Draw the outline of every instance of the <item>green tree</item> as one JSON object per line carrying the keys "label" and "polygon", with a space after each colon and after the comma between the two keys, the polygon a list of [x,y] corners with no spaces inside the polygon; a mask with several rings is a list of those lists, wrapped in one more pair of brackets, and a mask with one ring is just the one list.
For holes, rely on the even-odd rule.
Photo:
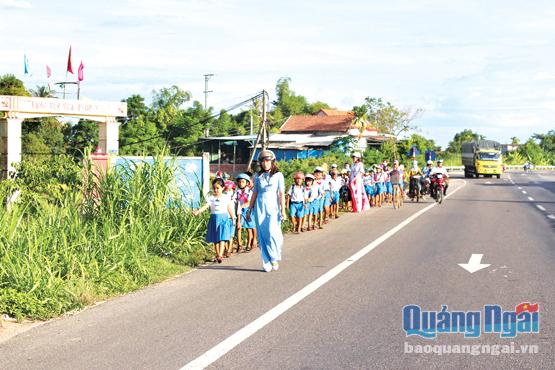
{"label": "green tree", "polygon": [[276,90],[277,100],[273,102],[274,109],[271,113],[271,120],[280,126],[290,115],[303,114],[311,114],[312,110],[306,98],[301,95],[296,95],[294,91],[291,90],[290,85],[291,79],[288,77],[282,77],[277,81]]}
{"label": "green tree", "polygon": [[87,148],[94,152],[99,142],[98,122],[80,119],[78,123],[74,125],[67,125],[65,129],[65,140],[67,147],[67,153],[78,159],[82,158],[84,152]]}
{"label": "green tree", "polygon": [[370,122],[381,133],[389,134],[392,137],[390,141],[393,148],[393,158],[397,159],[398,157],[397,142],[400,135],[416,128],[416,126],[412,124],[412,121],[418,117],[422,113],[422,109],[410,110],[402,110],[396,107],[392,103],[384,101],[382,98],[374,98],[366,97],[364,105],[366,106],[367,116]]}
{"label": "green tree", "polygon": [[54,93],[50,88],[50,87],[43,85],[37,85],[35,89],[31,89],[30,91],[33,97],[51,98],[54,97],[53,93]]}
{"label": "green tree", "polygon": [[118,119],[120,123],[119,139],[120,143],[120,153],[124,155],[149,155],[160,151],[165,145],[164,133],[160,131],[150,112],[150,109],[145,105],[143,96],[137,95],[133,95],[124,100],[128,104],[127,117]]}
{"label": "green tree", "polygon": [[513,136],[512,138],[511,136],[511,145],[519,145],[520,143],[520,139],[517,137]]}
{"label": "green tree", "polygon": [[334,109],[326,103],[325,102],[317,101],[313,103],[310,103],[308,109],[310,114],[314,114],[321,110],[322,109]]}
{"label": "green tree", "polygon": [[548,153],[555,153],[555,130],[551,130],[544,134],[537,134],[537,133],[532,136],[532,138],[539,141],[539,145],[542,149]]}
{"label": "green tree", "polygon": [[22,126],[22,151],[25,158],[33,158],[50,154],[60,154],[65,153],[64,132],[64,126],[56,117],[44,117],[25,120]]}
{"label": "green tree", "polygon": [[24,85],[22,81],[18,79],[15,75],[11,74],[5,74],[0,77],[0,95],[4,95],[27,96],[31,96],[31,94],[26,90]]}
{"label": "green tree", "polygon": [[456,133],[452,141],[450,141],[446,150],[447,152],[452,153],[461,153],[461,146],[462,142],[477,140],[484,140],[485,136],[473,131],[469,129],[466,129],[458,133]]}

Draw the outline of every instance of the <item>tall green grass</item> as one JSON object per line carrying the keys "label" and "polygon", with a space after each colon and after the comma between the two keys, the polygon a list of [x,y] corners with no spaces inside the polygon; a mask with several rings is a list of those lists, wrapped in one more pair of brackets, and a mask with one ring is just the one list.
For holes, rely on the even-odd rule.
{"label": "tall green grass", "polygon": [[23,194],[22,201],[9,208],[0,207],[0,312],[17,318],[46,319],[109,297],[131,291],[181,272],[205,260],[211,250],[204,242],[207,217],[193,217],[190,211],[180,202],[179,193],[175,187],[173,167],[164,164],[160,156],[151,164],[146,163],[124,170],[112,171],[83,187],[71,187],[57,195],[56,200]]}

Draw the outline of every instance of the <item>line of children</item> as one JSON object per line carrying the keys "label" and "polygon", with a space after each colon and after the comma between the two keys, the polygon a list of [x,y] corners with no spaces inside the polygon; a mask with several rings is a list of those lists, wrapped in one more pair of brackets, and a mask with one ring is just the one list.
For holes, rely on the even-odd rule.
{"label": "line of children", "polygon": [[[210,207],[211,213],[206,241],[214,244],[217,263],[221,263],[223,258],[229,257],[233,250],[233,240],[235,234],[237,239],[237,252],[253,250],[257,244],[256,230],[254,219],[247,220],[246,216],[253,192],[252,188],[253,182],[248,174],[242,173],[236,177],[236,184],[224,180],[225,175],[221,175],[212,182],[213,194],[207,197],[205,205],[193,213],[197,215]],[[351,210],[352,195],[349,187],[350,167],[338,172],[337,165],[333,164],[329,173],[321,166],[317,166],[311,175],[300,172],[294,173],[294,183],[286,192],[286,207],[289,211],[293,227],[293,233],[298,234],[305,231],[311,231],[317,228],[321,229],[328,220],[339,217],[340,203],[345,211]],[[387,203],[392,203],[393,188],[388,161],[367,168],[362,177],[364,191],[371,207],[380,207]],[[394,161],[396,171],[400,171],[400,187],[404,188],[403,182],[405,175],[403,168],[398,161]],[[247,244],[243,246],[242,229],[247,230]]]}

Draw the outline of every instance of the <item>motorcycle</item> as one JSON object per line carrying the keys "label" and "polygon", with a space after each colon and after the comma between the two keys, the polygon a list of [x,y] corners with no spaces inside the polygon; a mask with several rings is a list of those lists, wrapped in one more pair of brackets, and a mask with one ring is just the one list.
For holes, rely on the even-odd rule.
{"label": "motorcycle", "polygon": [[409,191],[408,195],[412,202],[413,201],[415,197],[418,203],[421,197],[421,190],[420,182],[421,176],[419,175],[415,175],[410,177],[409,187]]}
{"label": "motorcycle", "polygon": [[436,173],[431,176],[431,186],[430,188],[431,192],[431,196],[440,204],[442,203],[443,199],[444,182],[443,175],[440,173]]}

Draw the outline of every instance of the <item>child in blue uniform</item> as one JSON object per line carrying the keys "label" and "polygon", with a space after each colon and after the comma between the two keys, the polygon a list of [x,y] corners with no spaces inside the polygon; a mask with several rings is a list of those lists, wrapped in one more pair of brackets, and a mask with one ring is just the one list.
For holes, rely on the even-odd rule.
{"label": "child in blue uniform", "polygon": [[236,205],[237,221],[236,227],[237,231],[237,252],[239,252],[243,249],[242,242],[242,229],[247,229],[247,240],[246,251],[250,251],[253,247],[256,236],[256,231],[253,219],[247,221],[246,216],[252,196],[252,191],[249,186],[251,181],[250,176],[244,173],[242,173],[236,177],[237,189],[233,197]]}
{"label": "child in blue uniform", "polygon": [[233,210],[231,198],[223,193],[225,184],[222,178],[215,178],[212,182],[213,193],[206,198],[206,204],[192,213],[196,216],[210,208],[211,213],[208,225],[208,229],[206,237],[206,241],[210,243],[214,243],[216,258],[217,263],[221,263],[223,258],[226,242],[230,240],[234,228],[235,218]]}
{"label": "child in blue uniform", "polygon": [[339,203],[340,197],[340,190],[342,186],[342,181],[336,169],[333,169],[331,172],[330,186],[331,190],[331,208],[330,212],[331,212],[330,218],[338,218]]}
{"label": "child in blue uniform", "polygon": [[308,219],[307,226],[307,231],[315,230],[316,217],[319,212],[320,204],[319,198],[320,198],[320,187],[314,184],[314,176],[311,174],[307,174],[305,177],[306,192],[308,213],[307,214]]}
{"label": "child in blue uniform", "polygon": [[305,211],[306,207],[306,193],[305,188],[303,183],[305,178],[304,174],[301,172],[297,172],[294,176],[295,184],[291,185],[286,197],[286,200],[290,213],[291,220],[293,224],[293,232],[297,234],[303,231]]}

